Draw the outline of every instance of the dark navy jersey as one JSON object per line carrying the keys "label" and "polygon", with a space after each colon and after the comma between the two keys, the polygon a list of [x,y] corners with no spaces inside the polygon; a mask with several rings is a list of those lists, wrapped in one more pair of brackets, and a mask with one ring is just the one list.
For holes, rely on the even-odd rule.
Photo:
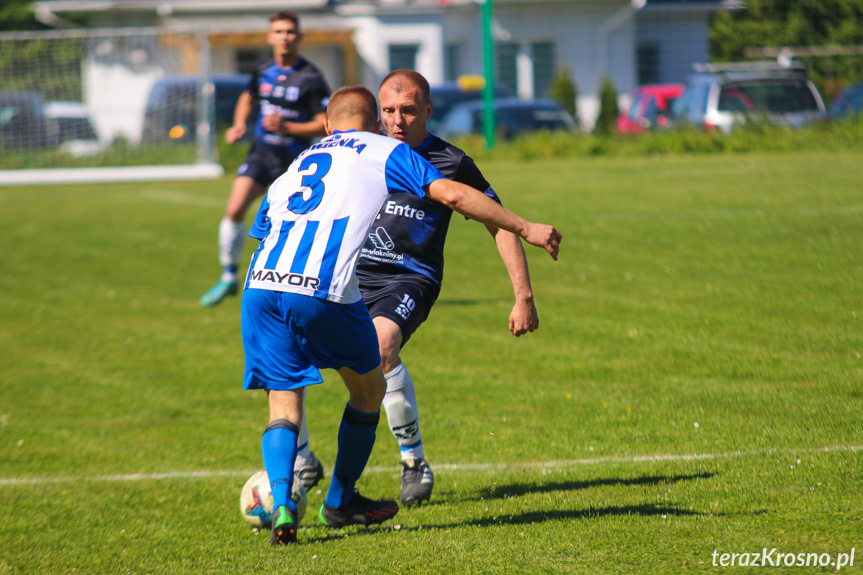
{"label": "dark navy jersey", "polygon": [[[358,263],[357,272],[361,285],[368,279],[370,274],[394,274],[413,273],[425,276],[438,284],[442,283],[444,263],[444,247],[449,224],[453,213],[451,209],[429,198],[421,198],[405,193],[393,193],[387,197],[370,229]],[[499,203],[498,197],[475,164],[462,150],[433,135],[429,135],[427,139],[416,151],[442,173],[445,177],[470,186],[484,193]]]}
{"label": "dark navy jersey", "polygon": [[252,97],[259,101],[260,109],[254,136],[256,143],[287,148],[295,156],[312,144],[310,139],[291,136],[265,130],[263,126],[263,119],[265,115],[278,114],[283,120],[291,122],[309,122],[318,114],[326,111],[330,90],[322,74],[313,64],[301,58],[294,67],[281,68],[271,59],[259,65],[252,75],[248,91]]}

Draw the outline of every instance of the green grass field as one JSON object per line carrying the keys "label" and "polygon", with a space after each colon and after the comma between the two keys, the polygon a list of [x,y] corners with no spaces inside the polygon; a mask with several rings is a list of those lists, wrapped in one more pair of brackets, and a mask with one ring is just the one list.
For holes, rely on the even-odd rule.
{"label": "green grass field", "polygon": [[[431,505],[404,511],[383,528],[324,529],[312,517],[324,494],[313,489],[297,547],[274,550],[239,518],[238,494],[247,477],[260,466],[260,436],[268,418],[264,394],[243,392],[238,297],[208,310],[196,301],[218,276],[215,239],[230,181],[0,189],[0,574],[70,573],[666,573],[759,572],[764,569],[714,566],[714,553],[830,554],[829,561],[856,549],[855,563],[841,572],[863,572],[863,358],[863,154],[856,152],[695,157],[553,160],[480,164],[509,207],[529,218],[555,224],[564,234],[560,262],[533,248],[528,253],[542,327],[517,340],[506,329],[512,294],[504,268],[484,227],[455,217],[448,242],[445,286],[431,317],[402,352],[417,385],[426,451],[437,476]],[[348,395],[332,371],[324,384],[311,389],[307,403],[313,448],[330,469],[335,457],[335,432]],[[371,497],[398,497],[398,453],[384,424],[360,489]],[[821,573],[837,571],[834,565],[785,567],[781,561],[768,572]]]}

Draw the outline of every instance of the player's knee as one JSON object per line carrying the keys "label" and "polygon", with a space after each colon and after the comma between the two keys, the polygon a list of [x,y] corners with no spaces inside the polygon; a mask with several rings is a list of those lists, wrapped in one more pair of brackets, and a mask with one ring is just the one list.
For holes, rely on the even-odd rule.
{"label": "player's knee", "polygon": [[387,385],[379,369],[375,373],[367,374],[359,380],[345,380],[351,397],[350,404],[357,409],[364,411],[374,411],[379,409],[386,393]]}

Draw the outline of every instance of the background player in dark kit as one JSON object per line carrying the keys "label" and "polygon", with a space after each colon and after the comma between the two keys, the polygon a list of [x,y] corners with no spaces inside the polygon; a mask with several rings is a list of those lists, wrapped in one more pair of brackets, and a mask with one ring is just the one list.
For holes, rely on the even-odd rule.
{"label": "background player in dark kit", "polygon": [[218,305],[226,296],[237,294],[237,274],[245,238],[244,218],[247,210],[254,200],[265,193],[267,187],[286,170],[297,154],[309,146],[313,137],[324,135],[323,121],[330,90],[321,72],[312,64],[300,56],[297,50],[302,39],[299,18],[294,12],[283,11],[271,15],[267,40],[273,50],[273,58],[259,65],[252,76],[248,90],[239,97],[235,109],[233,126],[228,129],[225,136],[227,143],[235,143],[245,135],[247,121],[254,111],[256,102],[260,104],[260,113],[255,126],[252,148],[245,162],[238,170],[219,230],[219,258],[222,269],[221,279],[199,299],[202,306]]}

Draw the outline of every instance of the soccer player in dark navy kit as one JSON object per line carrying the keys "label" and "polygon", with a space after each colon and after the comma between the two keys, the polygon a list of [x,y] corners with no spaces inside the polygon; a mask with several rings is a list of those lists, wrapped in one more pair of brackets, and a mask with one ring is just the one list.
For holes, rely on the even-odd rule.
{"label": "soccer player in dark navy kit", "polygon": [[236,295],[238,283],[237,275],[245,237],[244,219],[247,210],[254,200],[265,193],[267,187],[285,171],[296,156],[311,144],[311,138],[325,135],[323,123],[330,90],[321,72],[312,64],[299,55],[298,47],[302,38],[298,16],[292,12],[284,11],[271,15],[267,40],[273,49],[273,58],[259,65],[252,76],[248,90],[239,97],[235,109],[233,126],[226,131],[225,138],[228,143],[235,143],[245,135],[247,121],[254,111],[256,101],[261,106],[255,129],[252,148],[245,162],[238,170],[219,230],[219,259],[223,270],[220,280],[200,298],[202,306],[218,305],[227,295]]}
{"label": "soccer player in dark navy kit", "polygon": [[[397,192],[388,196],[371,228],[357,267],[357,278],[377,332],[387,390],[383,403],[391,431],[400,445],[402,470],[400,501],[409,506],[429,500],[433,487],[433,474],[426,460],[418,420],[417,404],[412,378],[400,358],[400,350],[419,326],[425,321],[440,291],[443,277],[444,247],[452,210],[436,202]],[[475,164],[462,150],[429,133],[426,124],[433,111],[429,85],[423,76],[412,70],[398,70],[389,74],[381,83],[379,97],[382,124],[390,137],[407,143],[446,177],[468,185],[500,203],[497,195]],[[509,319],[509,330],[516,337],[537,329],[539,325],[524,249],[517,234],[488,225],[513,286],[515,301]]]}

